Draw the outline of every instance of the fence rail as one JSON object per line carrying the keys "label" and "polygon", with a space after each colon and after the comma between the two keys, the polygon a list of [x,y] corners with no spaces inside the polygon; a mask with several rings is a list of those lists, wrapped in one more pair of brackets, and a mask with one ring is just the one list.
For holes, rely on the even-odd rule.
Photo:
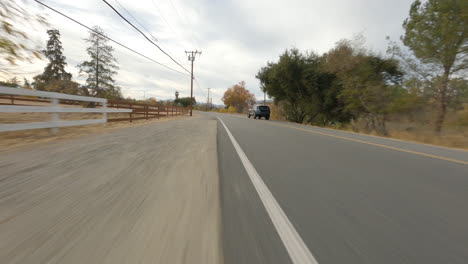
{"label": "fence rail", "polygon": [[[74,126],[103,123],[104,127],[106,122],[132,121],[146,119],[183,115],[189,113],[187,108],[172,106],[126,101],[112,100],[107,99],[73,95],[51,92],[40,91],[6,87],[0,86],[0,99],[4,99],[4,102],[0,102],[0,112],[9,113],[50,113],[51,117],[51,121],[47,122],[41,122],[14,124],[0,124],[0,132],[45,128],[51,128],[54,133],[58,132],[58,127]],[[59,120],[58,113],[101,113],[103,118],[99,119],[75,120],[71,121]],[[59,99],[61,105],[79,105],[88,102],[93,104],[94,108],[70,107],[63,107],[59,106]],[[107,113],[128,113],[129,118],[107,118]],[[48,103],[49,106],[28,105],[29,102]]]}
{"label": "fence rail", "polygon": [[109,100],[107,106],[120,109],[132,109],[132,112],[130,113],[128,118],[120,118],[108,119],[108,122],[129,121],[145,119],[147,120],[152,118],[156,118],[183,115],[188,113],[188,109],[186,108],[174,106],[166,106],[154,104],[147,104],[135,102],[130,102],[113,100]]}
{"label": "fence rail", "polygon": [[[60,127],[76,126],[102,123],[104,126],[107,121],[107,113],[121,113],[130,112],[133,110],[125,109],[107,109],[107,99],[72,95],[50,92],[39,91],[15,88],[4,87],[0,86],[0,94],[6,94],[12,96],[20,95],[23,96],[34,96],[48,99],[50,103],[50,106],[38,106],[16,105],[0,105],[0,112],[5,112],[10,113],[14,112],[27,113],[50,113],[51,117],[51,121],[47,122],[38,122],[14,124],[0,124],[0,132],[5,132],[23,130],[46,128],[52,128],[52,133],[57,133]],[[77,120],[69,121],[59,120],[59,113],[102,113],[102,119],[95,119]],[[59,100],[71,100],[76,101],[100,103],[103,108],[65,108],[59,106]],[[12,99],[12,103],[14,104],[14,99]]]}

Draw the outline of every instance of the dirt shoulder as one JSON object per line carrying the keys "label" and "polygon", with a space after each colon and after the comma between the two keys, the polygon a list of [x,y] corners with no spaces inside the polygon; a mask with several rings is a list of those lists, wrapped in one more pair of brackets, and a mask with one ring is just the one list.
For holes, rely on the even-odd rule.
{"label": "dirt shoulder", "polygon": [[[52,142],[60,142],[66,140],[97,134],[108,133],[122,128],[143,126],[157,123],[161,123],[188,118],[188,116],[179,116],[175,117],[165,117],[158,119],[140,120],[136,120],[131,123],[127,121],[107,123],[104,128],[102,124],[67,127],[61,128],[58,134],[52,134],[50,129],[40,129],[6,132],[0,133],[0,152],[16,150],[35,146]],[[16,119],[16,123],[36,122],[45,121],[51,118],[45,113],[22,114],[0,113],[4,115],[0,117],[1,123],[15,123],[11,121]],[[70,120],[91,119],[100,118],[100,115],[92,114],[69,114],[60,116],[62,120]]]}
{"label": "dirt shoulder", "polygon": [[216,120],[200,117],[172,121],[162,120],[150,124],[115,130],[111,133],[97,135],[92,137],[83,137],[66,142],[0,154],[0,197],[4,198],[0,204],[0,263],[130,263],[217,264],[222,262],[220,206],[216,140],[217,127]]}

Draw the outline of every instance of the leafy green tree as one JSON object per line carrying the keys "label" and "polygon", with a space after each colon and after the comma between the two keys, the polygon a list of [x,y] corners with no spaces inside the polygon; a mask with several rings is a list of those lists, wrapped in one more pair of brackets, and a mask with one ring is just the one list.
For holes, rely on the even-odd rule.
{"label": "leafy green tree", "polygon": [[23,88],[28,89],[33,89],[31,84],[27,78],[23,78]]}
{"label": "leafy green tree", "polygon": [[284,52],[280,57],[277,63],[270,62],[258,72],[257,77],[260,81],[262,90],[275,99],[287,119],[291,121],[301,123],[305,122],[314,124],[325,125],[331,122],[348,122],[351,116],[346,110],[341,99],[337,96],[342,87],[335,74],[323,71],[324,59],[313,53],[305,54],[300,53],[298,49],[291,49]]}
{"label": "leafy green tree", "polygon": [[16,88],[20,87],[20,83],[18,79],[16,78],[18,77],[12,77],[12,78],[6,81],[0,81],[0,85],[3,86]]}
{"label": "leafy green tree", "polygon": [[391,59],[386,59],[371,53],[362,48],[356,49],[348,39],[338,42],[337,46],[325,55],[326,65],[326,70],[337,75],[343,87],[338,96],[344,101],[346,109],[356,118],[366,119],[370,130],[374,130],[380,134],[387,135],[386,122],[389,115],[392,111],[395,98],[401,94],[401,85],[403,74],[399,68],[398,61]]}
{"label": "leafy green tree", "polygon": [[[174,100],[173,103],[174,104],[177,106],[188,107],[190,106],[190,97],[181,97],[179,98],[177,93],[177,99]],[[193,99],[193,105],[194,105],[198,104],[196,102],[195,96]]]}
{"label": "leafy green tree", "polygon": [[112,54],[114,50],[113,47],[107,44],[108,40],[103,36],[105,35],[102,29],[97,26],[93,26],[94,31],[90,31],[90,36],[86,41],[91,45],[87,48],[87,52],[91,59],[78,65],[80,69],[80,74],[84,72],[87,76],[86,83],[86,87],[91,91],[91,95],[99,97],[103,97],[111,99],[123,98],[119,87],[115,85],[115,81],[114,76],[116,75],[119,68],[116,63],[117,61]]}
{"label": "leafy green tree", "polygon": [[20,82],[16,76],[13,77],[8,81],[11,85],[12,83],[12,87],[20,87],[21,83]]}
{"label": "leafy green tree", "polygon": [[459,110],[463,109],[463,107],[466,103],[468,106],[468,80],[460,77],[458,78],[452,78],[449,82],[447,88],[447,108],[453,110]]}
{"label": "leafy green tree", "polygon": [[283,111],[287,120],[299,123],[303,123],[305,120],[307,115],[306,108],[308,101],[306,88],[303,82],[305,58],[297,49],[290,49],[292,50],[287,50],[279,57],[279,61],[277,63],[269,62],[266,67],[263,67],[256,76],[260,81],[261,87],[264,92],[265,92],[277,102],[283,102]]}
{"label": "leafy green tree", "polygon": [[468,68],[468,6],[465,0],[429,0],[423,4],[420,0],[415,0],[411,6],[408,18],[404,21],[403,26],[405,30],[405,34],[402,38],[403,43],[411,49],[416,57],[423,63],[432,66],[433,70],[437,70],[438,74],[434,79],[437,93],[437,115],[435,123],[435,131],[440,133],[444,122],[447,107],[448,87],[450,82],[451,76],[455,75],[465,73]]}
{"label": "leafy green tree", "polygon": [[71,80],[52,80],[47,83],[47,91],[63,93],[68,94],[80,95],[84,96],[88,96],[90,95],[88,90],[87,88],[82,86],[78,83]]}
{"label": "leafy green tree", "polygon": [[60,81],[64,82],[64,85],[68,85],[65,83],[71,81],[72,75],[65,70],[66,64],[66,58],[63,54],[63,49],[62,44],[60,40],[60,34],[59,30],[55,29],[47,30],[49,37],[46,45],[46,49],[42,51],[42,52],[49,61],[49,62],[45,68],[43,73],[34,77],[34,87],[38,90],[52,90],[47,87],[51,82],[56,83]]}

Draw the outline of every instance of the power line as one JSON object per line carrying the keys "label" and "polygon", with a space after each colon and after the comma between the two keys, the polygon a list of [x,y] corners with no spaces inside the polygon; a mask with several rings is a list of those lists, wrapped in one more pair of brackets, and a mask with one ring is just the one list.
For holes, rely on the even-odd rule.
{"label": "power line", "polygon": [[199,84],[196,78],[194,76],[193,78],[195,81],[198,88],[199,89],[201,89]]}
{"label": "power line", "polygon": [[177,57],[172,54],[160,41],[160,40],[153,35],[151,33],[134,15],[124,6],[117,0],[114,0],[129,16],[133,18],[133,20],[143,28],[152,38],[154,40],[160,43],[158,44],[160,45],[167,50],[167,51],[171,56],[175,57],[180,60],[181,59]]}
{"label": "power line", "polygon": [[143,28],[155,41],[160,41],[155,37],[154,37],[148,29],[133,16],[130,12],[130,11],[125,8],[118,0],[114,0],[129,16],[133,18],[133,20]]}
{"label": "power line", "polygon": [[[181,39],[179,40],[185,40],[181,35],[179,31],[178,30],[176,31],[169,22],[168,22],[163,13],[160,9],[160,5],[159,7],[154,0],[152,0],[153,6],[154,4],[155,9],[159,14],[160,16],[171,31],[175,34]],[[180,60],[180,57],[176,56],[175,57]],[[172,53],[171,55],[173,55]]]}
{"label": "power line", "polygon": [[38,0],[34,0],[34,1],[47,8],[62,16],[91,31],[103,37],[120,46],[124,48],[153,62],[159,65],[176,72],[184,75],[188,75],[187,74],[172,68],[161,63],[142,54],[138,52],[133,49],[128,47],[113,39],[95,30],[88,26],[87,26],[80,22],[72,18],[57,10]]}
{"label": "power line", "polygon": [[[173,0],[169,0],[170,3],[175,10],[178,17],[184,20],[186,25],[191,25],[188,21],[186,17],[187,16],[181,16],[179,11],[177,7],[176,7],[172,1]],[[197,42],[194,40],[193,35],[193,31],[190,31],[190,36],[192,43],[192,45],[197,46],[200,48]]]}
{"label": "power line", "polygon": [[139,29],[135,26],[122,15],[110,4],[105,0],[101,0],[105,3],[117,14],[130,25],[141,34],[151,43],[155,46],[162,52],[167,56],[174,62],[186,71],[186,72],[190,73],[187,69],[174,59],[158,45],[155,43],[150,39]]}
{"label": "power line", "polygon": [[176,32],[172,26],[166,19],[162,12],[159,10],[160,8],[156,3],[154,0],[152,0],[152,2],[156,9],[160,15],[161,17],[168,26],[172,31],[172,32],[176,34],[182,39],[182,37],[178,31]]}

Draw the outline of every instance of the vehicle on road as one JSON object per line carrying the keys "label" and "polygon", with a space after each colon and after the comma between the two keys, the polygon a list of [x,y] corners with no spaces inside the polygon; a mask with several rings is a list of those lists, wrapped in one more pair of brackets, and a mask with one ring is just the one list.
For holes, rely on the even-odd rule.
{"label": "vehicle on road", "polygon": [[269,120],[270,116],[270,110],[269,106],[261,105],[253,105],[250,109],[249,107],[248,116],[249,119],[252,115],[254,118],[255,119],[260,119],[263,117],[267,120]]}

